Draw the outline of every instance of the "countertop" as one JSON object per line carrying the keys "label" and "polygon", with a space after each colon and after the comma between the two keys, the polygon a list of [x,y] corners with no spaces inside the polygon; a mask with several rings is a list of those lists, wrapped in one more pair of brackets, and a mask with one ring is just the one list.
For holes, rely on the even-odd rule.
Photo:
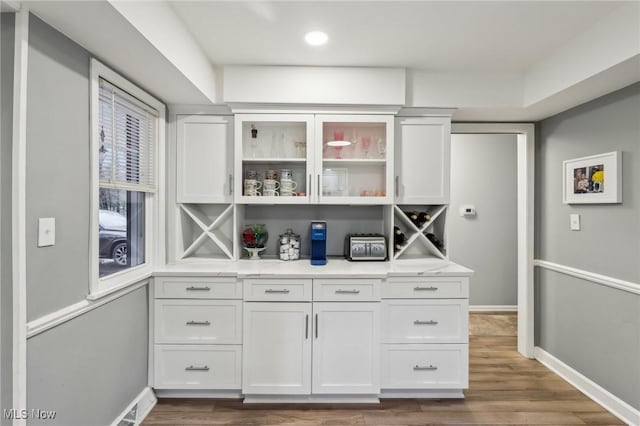
{"label": "countertop", "polygon": [[407,260],[392,262],[351,262],[341,258],[329,258],[328,264],[320,266],[311,265],[308,259],[303,259],[296,261],[262,260],[221,261],[206,263],[183,263],[164,266],[155,270],[152,276],[227,276],[243,278],[255,277],[312,278],[379,278],[409,276],[472,276],[474,271],[450,261],[438,259]]}

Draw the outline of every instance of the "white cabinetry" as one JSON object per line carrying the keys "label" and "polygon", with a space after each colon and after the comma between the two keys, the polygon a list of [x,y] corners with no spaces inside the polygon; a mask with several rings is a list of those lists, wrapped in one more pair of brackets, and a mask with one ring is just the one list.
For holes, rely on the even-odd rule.
{"label": "white cabinetry", "polygon": [[244,394],[310,394],[311,387],[311,303],[244,302],[244,344],[242,389]]}
{"label": "white cabinetry", "polygon": [[313,345],[313,368],[312,381],[314,394],[377,394],[380,388],[379,377],[380,303],[352,302],[314,302],[313,306],[315,329]]}
{"label": "white cabinetry", "polygon": [[233,173],[232,164],[233,116],[196,115],[177,115],[177,170],[176,179],[177,185],[176,198],[178,203],[228,203],[232,201],[232,185]]}
{"label": "white cabinetry", "polygon": [[[244,303],[243,340],[243,393],[250,395],[337,395],[378,395],[380,388],[380,326],[379,279],[320,279],[308,280],[286,279],[260,279],[252,278],[245,280],[245,292],[251,291],[250,299]],[[313,287],[314,300],[311,304],[311,283]],[[348,302],[338,301],[341,297],[345,297]]]}
{"label": "white cabinetry", "polygon": [[239,282],[233,278],[208,278],[158,277],[154,279],[153,328],[153,387],[160,392],[171,390],[241,390],[242,325],[242,288]]}
{"label": "white cabinetry", "polygon": [[[292,114],[236,114],[235,119],[235,177],[235,202],[243,204],[389,204],[393,202],[393,153],[394,119],[389,115],[335,114],[331,115]],[[284,190],[281,177],[283,169],[292,175],[293,184],[288,181],[289,190]],[[268,183],[273,190],[267,190],[266,178],[269,171],[276,171],[278,184]],[[244,180],[256,176],[258,182],[255,189],[245,188]]]}
{"label": "white cabinetry", "polygon": [[419,118],[396,118],[395,159],[396,181],[396,193],[395,200],[396,204],[448,204],[449,200],[450,174],[450,132],[451,126],[449,117],[421,117]]}
{"label": "white cabinetry", "polygon": [[[383,397],[413,397],[417,396],[462,397],[462,389],[468,387],[468,277],[409,277],[390,277],[383,285],[382,317],[383,329],[382,343],[381,384]],[[440,392],[434,395],[433,390]]]}

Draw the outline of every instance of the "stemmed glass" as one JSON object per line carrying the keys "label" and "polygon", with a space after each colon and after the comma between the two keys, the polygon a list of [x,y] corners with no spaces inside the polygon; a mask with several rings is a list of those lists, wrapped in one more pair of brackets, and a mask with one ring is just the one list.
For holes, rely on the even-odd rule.
{"label": "stemmed glass", "polygon": [[363,136],[361,139],[362,146],[365,152],[364,158],[369,158],[369,150],[371,143],[371,137],[369,136]]}

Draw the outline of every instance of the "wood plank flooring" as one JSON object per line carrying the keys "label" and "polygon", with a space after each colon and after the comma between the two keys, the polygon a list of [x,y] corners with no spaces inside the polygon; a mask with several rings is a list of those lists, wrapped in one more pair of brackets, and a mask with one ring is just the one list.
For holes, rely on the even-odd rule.
{"label": "wood plank flooring", "polygon": [[439,400],[418,399],[384,400],[379,404],[302,404],[262,404],[245,406],[238,400],[188,399],[161,399],[143,423],[147,426],[168,425],[341,425],[434,425],[443,424],[470,425],[617,425],[624,424],[538,362],[521,357],[516,350],[516,325],[515,314],[502,314],[472,313],[470,321],[470,388],[466,390],[464,400],[447,399]]}

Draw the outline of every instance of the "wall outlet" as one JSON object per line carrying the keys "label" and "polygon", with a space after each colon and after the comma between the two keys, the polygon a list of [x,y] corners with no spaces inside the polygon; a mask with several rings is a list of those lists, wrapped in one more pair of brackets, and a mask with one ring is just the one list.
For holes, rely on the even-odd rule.
{"label": "wall outlet", "polygon": [[55,218],[39,218],[38,227],[38,247],[53,246],[55,243]]}
{"label": "wall outlet", "polygon": [[581,230],[580,219],[580,215],[578,214],[570,214],[570,229],[574,231],[579,231]]}

